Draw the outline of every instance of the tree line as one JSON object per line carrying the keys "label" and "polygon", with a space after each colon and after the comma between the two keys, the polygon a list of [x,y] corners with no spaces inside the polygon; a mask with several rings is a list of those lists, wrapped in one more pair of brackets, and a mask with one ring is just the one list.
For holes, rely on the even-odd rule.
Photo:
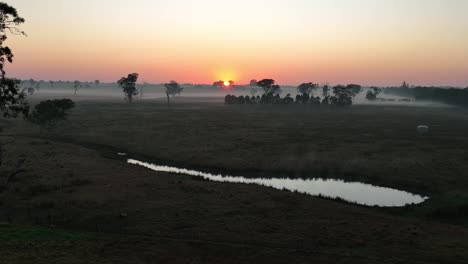
{"label": "tree line", "polygon": [[[252,94],[252,96],[243,96],[227,95],[225,98],[225,103],[230,105],[235,104],[298,104],[321,105],[351,106],[353,102],[353,98],[362,91],[362,87],[356,84],[342,85],[338,85],[331,88],[327,85],[321,87],[317,84],[311,82],[302,84],[297,87],[299,93],[294,99],[289,93],[284,97],[280,97],[281,87],[272,79],[264,79],[259,81],[253,80],[249,83],[253,87],[258,87],[263,90],[263,94],[260,96],[256,96]],[[313,95],[313,91],[317,91],[321,88],[322,92],[322,97]]]}
{"label": "tree line", "polygon": [[468,107],[468,87],[464,89],[452,88],[429,87],[425,87],[421,86],[411,87],[405,83],[400,87],[385,88],[384,91],[385,94],[390,94],[407,97],[413,97],[416,101],[421,100],[439,102],[443,103],[457,106]]}

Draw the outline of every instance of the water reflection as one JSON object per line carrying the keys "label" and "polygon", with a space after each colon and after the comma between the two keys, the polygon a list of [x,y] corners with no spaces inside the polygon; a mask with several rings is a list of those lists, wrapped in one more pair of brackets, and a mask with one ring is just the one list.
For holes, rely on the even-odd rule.
{"label": "water reflection", "polygon": [[127,163],[141,166],[156,171],[187,175],[201,177],[207,180],[218,182],[252,184],[256,184],[282,190],[295,191],[314,196],[324,196],[332,198],[340,198],[350,202],[354,202],[358,204],[369,206],[394,207],[401,207],[410,204],[418,204],[423,202],[428,198],[402,191],[393,189],[355,182],[345,182],[340,180],[306,179],[274,178],[270,179],[258,178],[247,178],[243,177],[218,175],[192,170],[166,166],[161,166],[132,159],[128,159]]}

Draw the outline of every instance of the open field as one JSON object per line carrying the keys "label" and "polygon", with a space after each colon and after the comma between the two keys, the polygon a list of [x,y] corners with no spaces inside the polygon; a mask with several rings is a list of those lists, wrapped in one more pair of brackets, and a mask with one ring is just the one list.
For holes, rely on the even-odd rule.
{"label": "open field", "polygon": [[[8,181],[1,193],[0,222],[58,228],[91,234],[66,239],[65,247],[58,236],[30,243],[25,251],[33,255],[51,256],[60,262],[77,255],[78,249],[89,253],[76,263],[106,260],[110,263],[154,262],[251,262],[280,263],[284,262],[405,263],[455,263],[468,261],[468,231],[466,227],[468,202],[468,154],[464,151],[468,146],[468,112],[457,108],[390,107],[356,106],[349,109],[318,108],[299,106],[225,106],[218,101],[188,100],[179,97],[172,108],[167,108],[163,100],[137,102],[132,105],[109,101],[79,102],[68,121],[52,131],[45,131],[19,120],[2,121],[3,160],[2,183]],[[126,152],[132,157],[147,161],[211,171],[227,172],[232,175],[279,177],[323,177],[358,181],[405,190],[432,197],[426,204],[402,209],[369,208],[255,186],[207,182],[192,177],[159,173],[128,165],[116,156],[116,152]],[[19,260],[22,253],[11,249],[21,247],[24,243],[0,237],[0,253],[12,260]],[[429,135],[421,136],[416,133],[416,125],[427,124],[432,128]]]}
{"label": "open field", "polygon": [[[454,190],[468,191],[468,155],[464,150],[468,145],[468,111],[455,108],[435,108],[392,106],[381,107],[369,106],[355,106],[349,109],[321,108],[302,106],[224,106],[219,98],[204,99],[179,99],[172,108],[167,108],[164,100],[140,102],[132,105],[113,102],[80,102],[68,121],[52,131],[44,131],[18,120],[6,133],[15,133],[27,136],[37,136],[96,147],[103,147],[116,152],[125,152],[136,158],[144,160],[212,171],[225,171],[233,175],[250,175],[304,177],[327,177],[354,180],[398,188],[426,195],[431,195]],[[432,130],[428,136],[421,136],[416,133],[416,125],[428,124]]]}

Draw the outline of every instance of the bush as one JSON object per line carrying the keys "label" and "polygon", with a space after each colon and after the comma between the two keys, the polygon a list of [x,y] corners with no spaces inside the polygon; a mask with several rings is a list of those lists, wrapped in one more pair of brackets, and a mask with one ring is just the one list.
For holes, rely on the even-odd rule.
{"label": "bush", "polygon": [[75,107],[75,103],[69,99],[62,99],[60,100],[50,100],[44,101],[35,106],[34,111],[29,115],[29,120],[34,123],[43,126],[52,127],[56,125],[59,121],[66,120],[69,110]]}

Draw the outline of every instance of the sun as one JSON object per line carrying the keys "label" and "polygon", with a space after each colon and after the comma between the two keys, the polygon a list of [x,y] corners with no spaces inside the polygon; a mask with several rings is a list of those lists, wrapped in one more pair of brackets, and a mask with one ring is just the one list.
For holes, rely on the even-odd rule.
{"label": "sun", "polygon": [[225,81],[224,84],[224,86],[229,87],[230,86],[230,82],[229,81]]}

